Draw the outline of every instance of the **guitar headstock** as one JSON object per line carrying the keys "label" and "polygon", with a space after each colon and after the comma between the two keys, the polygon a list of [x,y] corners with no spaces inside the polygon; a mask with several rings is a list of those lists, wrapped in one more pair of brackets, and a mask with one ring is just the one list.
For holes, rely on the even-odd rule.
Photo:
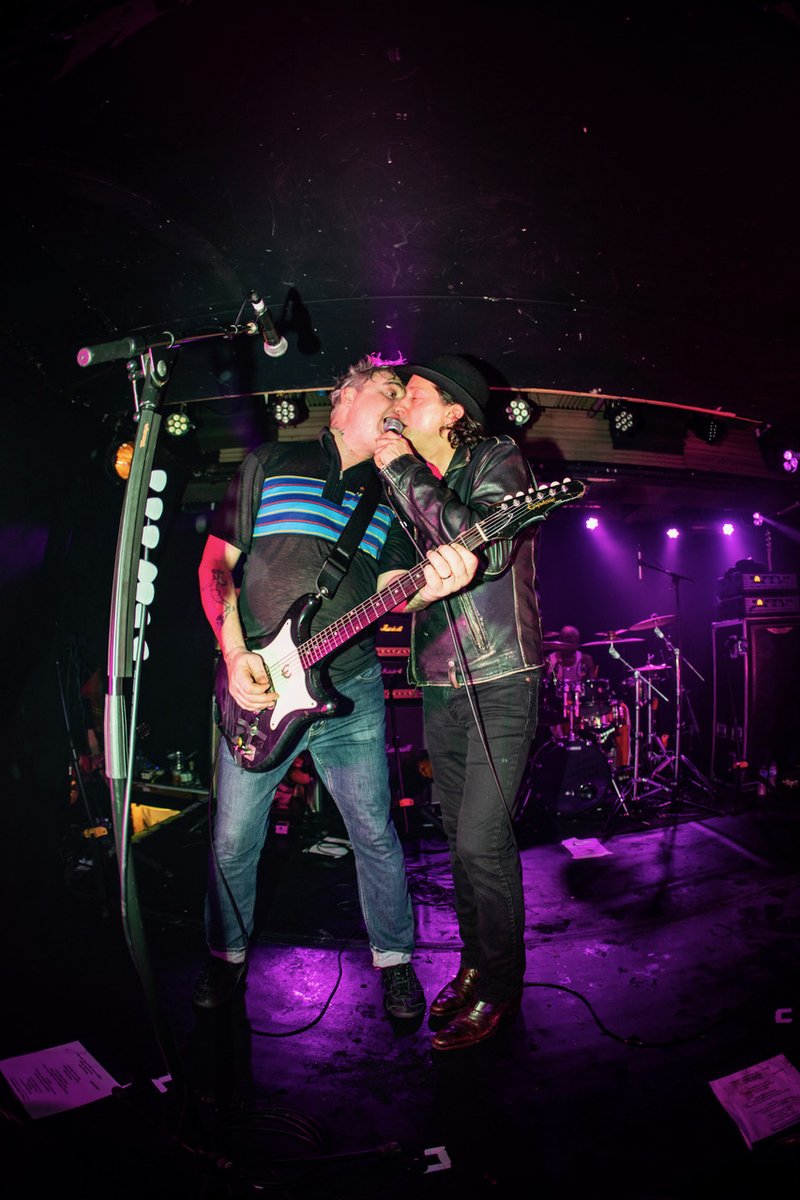
{"label": "guitar headstock", "polygon": [[553,508],[583,496],[588,488],[584,482],[566,477],[562,480],[540,485],[505,497],[495,508],[489,518],[481,522],[481,527],[490,537],[511,537],[529,524],[544,519]]}
{"label": "guitar headstock", "polygon": [[586,492],[586,484],[579,480],[574,480],[569,477],[566,477],[560,481],[555,481],[548,484],[539,484],[536,490],[536,500],[547,501],[550,508],[555,503],[562,503],[582,497]]}

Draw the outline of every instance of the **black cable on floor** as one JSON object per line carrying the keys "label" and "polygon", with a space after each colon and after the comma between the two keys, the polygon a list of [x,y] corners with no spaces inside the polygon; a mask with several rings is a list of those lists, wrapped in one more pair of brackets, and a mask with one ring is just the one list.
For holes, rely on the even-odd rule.
{"label": "black cable on floor", "polygon": [[717,1026],[746,1007],[750,1001],[749,997],[719,1015],[706,1026],[692,1034],[662,1042],[647,1042],[634,1034],[623,1036],[615,1033],[604,1025],[594,1008],[584,995],[564,985],[545,983],[532,983],[526,981],[523,986],[527,988],[540,988],[561,991],[572,996],[581,1001],[588,1009],[597,1026],[604,1035],[623,1045],[636,1048],[667,1048],[686,1044],[704,1036]]}

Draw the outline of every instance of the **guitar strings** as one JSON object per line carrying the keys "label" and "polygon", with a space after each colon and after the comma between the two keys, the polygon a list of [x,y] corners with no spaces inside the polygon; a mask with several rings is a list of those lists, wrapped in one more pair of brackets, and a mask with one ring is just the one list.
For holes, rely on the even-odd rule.
{"label": "guitar strings", "polygon": [[[269,667],[270,674],[282,675],[284,669],[297,658],[303,670],[313,665],[342,643],[341,633],[347,633],[346,641],[353,633],[347,626],[353,626],[355,632],[370,622],[355,621],[356,615],[366,615],[376,608],[374,620],[419,589],[420,580],[424,578],[423,563],[419,563],[379,592],[305,641]],[[521,501],[518,497],[511,498],[510,505],[490,514],[454,540],[469,550],[491,540],[508,525],[524,504],[531,513],[558,497],[551,485],[541,485],[536,493],[530,488]],[[392,596],[392,604],[384,604],[383,597]],[[564,491],[569,481],[564,480],[559,486]]]}

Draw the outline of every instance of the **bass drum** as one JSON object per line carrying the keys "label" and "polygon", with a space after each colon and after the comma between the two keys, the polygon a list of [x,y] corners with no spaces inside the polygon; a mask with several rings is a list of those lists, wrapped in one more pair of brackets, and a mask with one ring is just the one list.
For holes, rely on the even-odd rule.
{"label": "bass drum", "polygon": [[552,740],[544,744],[536,753],[531,763],[527,803],[545,812],[562,817],[571,817],[601,810],[613,795],[611,768],[602,749],[591,739],[577,738],[573,740]]}

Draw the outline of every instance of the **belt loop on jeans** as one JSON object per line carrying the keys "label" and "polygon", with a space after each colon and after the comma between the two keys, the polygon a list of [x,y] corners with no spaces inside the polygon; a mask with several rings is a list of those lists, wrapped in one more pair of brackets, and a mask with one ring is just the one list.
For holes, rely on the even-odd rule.
{"label": "belt loop on jeans", "polygon": [[459,688],[462,686],[457,679],[455,671],[455,661],[451,659],[448,662],[448,674],[451,686],[454,688]]}

